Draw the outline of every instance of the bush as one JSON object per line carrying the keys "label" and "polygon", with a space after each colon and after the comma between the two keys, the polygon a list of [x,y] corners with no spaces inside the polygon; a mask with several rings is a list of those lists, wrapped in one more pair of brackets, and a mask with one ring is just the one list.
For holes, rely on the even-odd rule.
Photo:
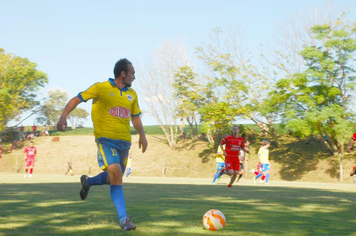
{"label": "bush", "polygon": [[0,132],[0,137],[2,141],[3,142],[7,142],[11,143],[16,140],[19,136],[20,135],[19,130],[18,132],[15,128],[11,127],[8,127],[6,128]]}

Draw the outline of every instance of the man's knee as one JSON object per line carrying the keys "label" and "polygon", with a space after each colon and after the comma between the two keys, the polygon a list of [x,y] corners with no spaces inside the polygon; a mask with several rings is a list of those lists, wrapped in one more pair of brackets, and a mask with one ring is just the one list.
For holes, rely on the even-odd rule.
{"label": "man's knee", "polygon": [[108,183],[112,184],[113,185],[121,185],[122,183],[122,173],[120,164],[112,164],[107,167],[108,177]]}

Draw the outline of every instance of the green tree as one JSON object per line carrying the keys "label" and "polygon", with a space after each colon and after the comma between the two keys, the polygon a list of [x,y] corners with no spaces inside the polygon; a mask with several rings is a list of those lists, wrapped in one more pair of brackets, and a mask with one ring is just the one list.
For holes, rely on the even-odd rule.
{"label": "green tree", "polygon": [[39,114],[37,118],[37,122],[43,124],[52,125],[56,124],[68,100],[68,96],[66,92],[63,92],[57,89],[56,90],[52,90],[48,92],[48,98],[45,99],[44,103],[41,107]]}
{"label": "green tree", "polygon": [[214,89],[215,96],[229,108],[230,114],[227,114],[227,117],[239,118],[244,118],[249,120],[261,127],[264,122],[267,125],[269,134],[273,137],[279,146],[279,140],[274,124],[279,119],[279,110],[274,109],[269,102],[268,92],[274,89],[275,82],[267,69],[264,68],[260,69],[252,63],[252,60],[241,48],[242,41],[237,36],[239,31],[231,31],[228,37],[224,41],[221,28],[215,28],[210,36],[211,40],[210,44],[197,47],[197,52],[199,57],[209,68],[211,73],[207,76]]}
{"label": "green tree", "polygon": [[87,117],[89,114],[85,109],[81,108],[75,108],[70,114],[68,117],[69,122],[70,121],[72,129],[74,129],[83,123],[83,122]]}
{"label": "green tree", "polygon": [[192,68],[188,66],[180,67],[178,71],[175,76],[175,80],[173,86],[175,89],[175,95],[178,99],[177,106],[177,116],[180,117],[185,118],[189,125],[192,137],[197,138],[198,134],[198,127],[197,129],[198,121],[198,109],[201,105],[203,99],[201,93],[200,88],[196,81],[197,74],[193,72]]}
{"label": "green tree", "polygon": [[35,107],[35,106],[40,104],[36,99],[39,88],[45,86],[43,85],[49,81],[46,74],[36,69],[37,65],[26,58],[22,58],[6,52],[0,48],[0,121],[0,130],[6,127],[7,123],[17,117],[22,113]]}
{"label": "green tree", "polygon": [[316,40],[313,45],[305,45],[303,50],[300,53],[305,61],[306,70],[300,73],[295,73],[290,77],[279,80],[277,84],[277,89],[271,99],[273,101],[283,101],[284,116],[287,121],[287,127],[293,131],[296,136],[304,137],[316,134],[325,139],[325,143],[332,154],[340,159],[340,181],[342,181],[342,159],[344,155],[344,145],[351,135],[350,128],[353,114],[350,111],[350,105],[352,97],[352,93],[355,89],[355,72],[354,65],[356,46],[356,24],[349,25],[339,20],[333,24],[316,25],[310,29],[310,33]]}

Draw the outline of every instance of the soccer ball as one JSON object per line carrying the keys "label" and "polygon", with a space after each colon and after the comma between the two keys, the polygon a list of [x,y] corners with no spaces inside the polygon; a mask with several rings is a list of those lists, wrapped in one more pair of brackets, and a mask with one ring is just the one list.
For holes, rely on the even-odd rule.
{"label": "soccer ball", "polygon": [[205,228],[210,230],[215,231],[223,229],[225,227],[226,221],[224,214],[221,211],[214,209],[207,211],[203,217],[202,221]]}

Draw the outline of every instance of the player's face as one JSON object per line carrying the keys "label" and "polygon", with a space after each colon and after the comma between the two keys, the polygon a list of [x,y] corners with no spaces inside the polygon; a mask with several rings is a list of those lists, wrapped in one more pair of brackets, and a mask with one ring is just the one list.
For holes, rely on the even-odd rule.
{"label": "player's face", "polygon": [[234,126],[232,129],[232,132],[234,136],[238,136],[239,132],[239,127],[238,126]]}
{"label": "player's face", "polygon": [[127,87],[131,87],[132,83],[135,79],[135,72],[134,68],[130,63],[128,66],[129,69],[127,73],[126,72],[126,76],[123,77],[123,82],[126,88]]}

